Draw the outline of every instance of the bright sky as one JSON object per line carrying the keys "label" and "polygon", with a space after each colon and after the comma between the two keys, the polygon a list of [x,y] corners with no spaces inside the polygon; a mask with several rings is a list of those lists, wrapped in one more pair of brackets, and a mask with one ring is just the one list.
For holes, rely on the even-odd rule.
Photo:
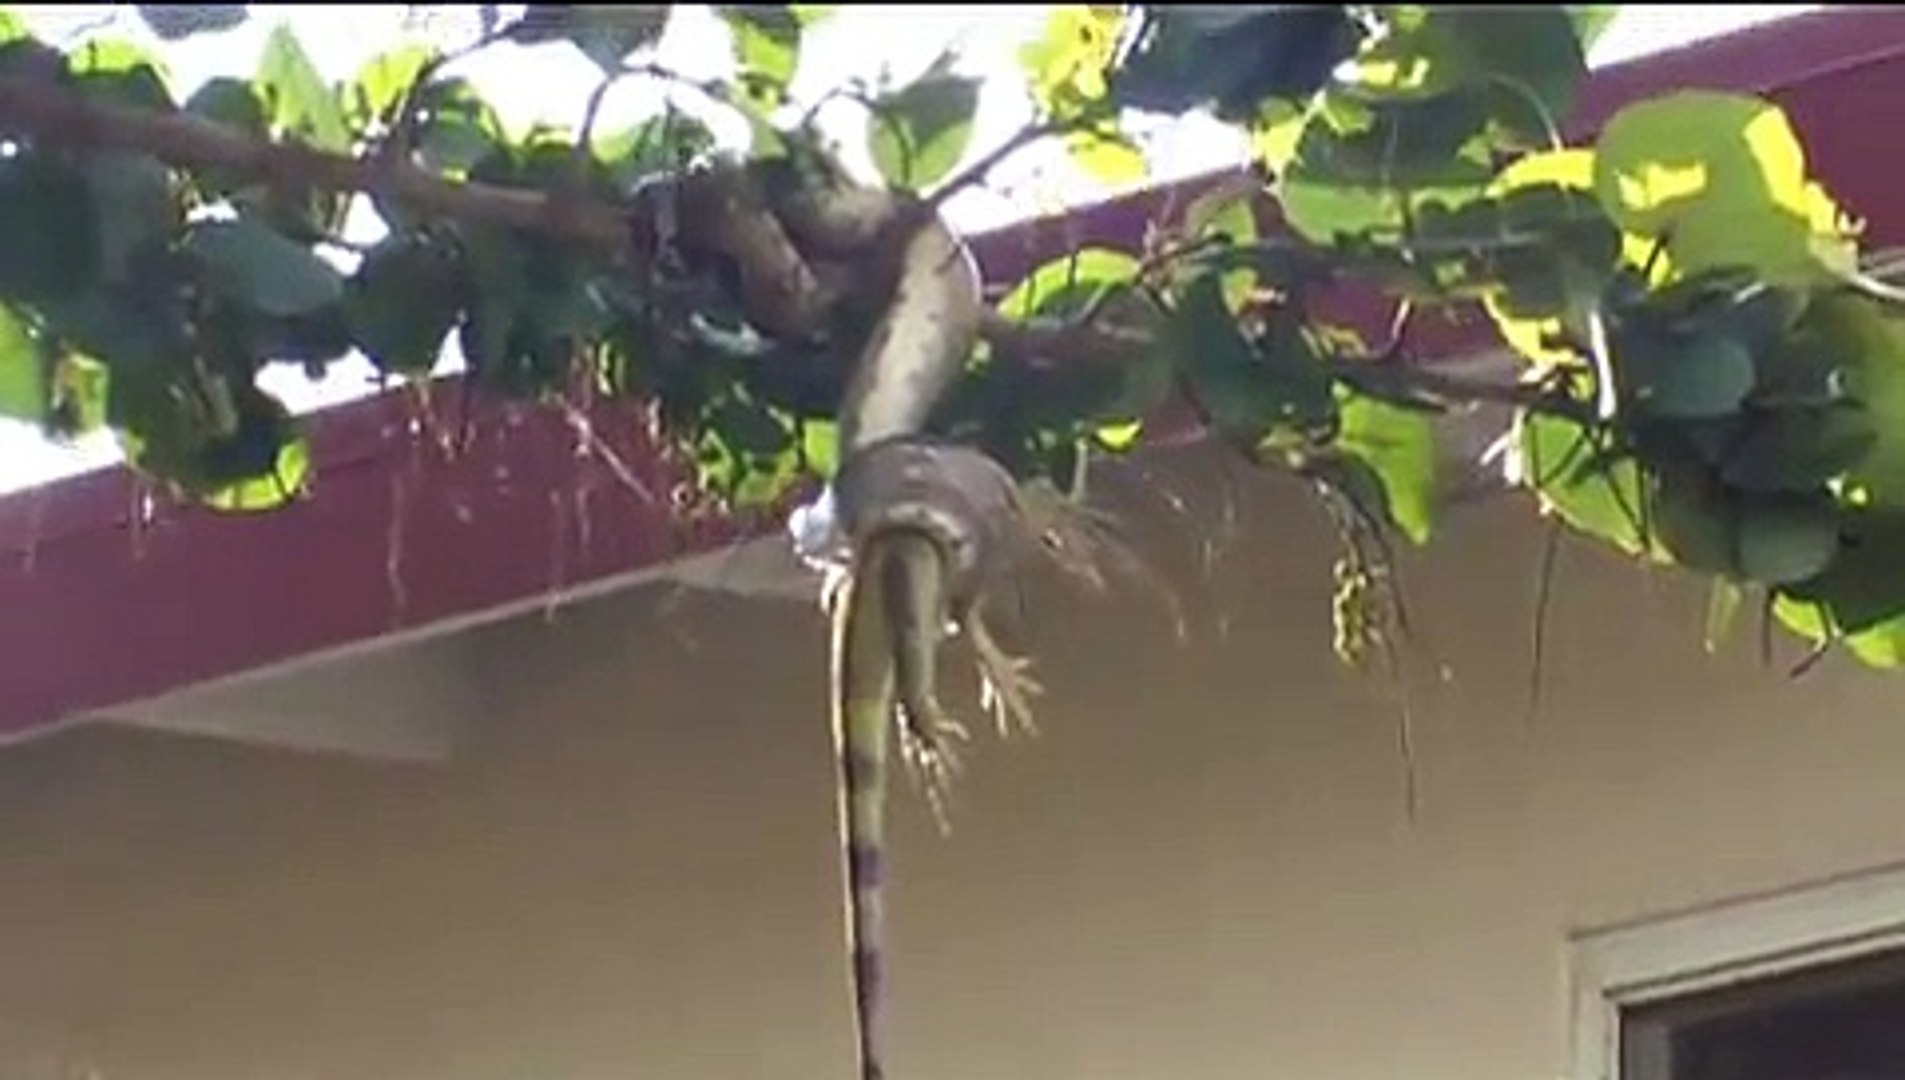
{"label": "bright sky", "polygon": [[[883,69],[902,82],[923,70],[949,43],[957,42],[964,71],[986,79],[971,145],[974,155],[1012,135],[1031,116],[1016,66],[1016,49],[1041,25],[1046,6],[841,5],[804,43],[793,93],[797,102],[813,100],[844,78],[878,78]],[[278,22],[288,22],[326,78],[345,80],[369,57],[410,35],[454,46],[476,36],[475,5],[253,5],[251,18],[238,29],[162,47],[174,93],[181,101],[208,77],[252,72],[266,36]],[[596,69],[567,45],[489,48],[450,69],[470,79],[516,131],[540,121],[570,125],[597,78]],[[1060,154],[1023,154],[995,174],[989,188],[969,190],[949,202],[946,211],[956,227],[969,231],[992,228],[1114,194],[1071,170]],[[1592,51],[1591,66],[1602,66],[1811,9],[1819,5],[1629,5]],[[53,446],[27,425],[0,419],[0,494],[117,463],[119,455],[110,435],[94,436],[75,446]],[[1243,148],[1222,128],[1193,119],[1143,134],[1153,183],[1185,178],[1241,161]],[[60,45],[105,31],[151,46],[157,45],[130,5],[15,5],[40,37]],[[663,61],[681,73],[707,78],[721,74],[727,61],[727,42],[719,24],[704,7],[679,7],[661,46]],[[324,382],[314,384],[295,368],[268,371],[260,381],[297,411],[304,412],[374,393],[371,367],[357,356],[332,366]],[[618,117],[636,118],[655,110],[657,85],[629,81],[610,94],[600,123],[609,130]],[[822,114],[822,123],[853,124],[860,114],[846,107]],[[411,7],[428,13],[407,21]],[[504,5],[505,19],[519,7]]]}

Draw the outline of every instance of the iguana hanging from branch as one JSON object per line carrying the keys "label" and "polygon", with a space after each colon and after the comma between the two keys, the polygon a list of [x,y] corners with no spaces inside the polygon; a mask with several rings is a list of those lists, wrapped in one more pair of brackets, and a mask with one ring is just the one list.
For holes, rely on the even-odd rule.
{"label": "iguana hanging from branch", "polygon": [[788,157],[745,165],[719,164],[644,190],[638,198],[670,200],[647,219],[672,222],[670,234],[637,239],[664,245],[690,268],[725,272],[750,322],[781,341],[835,340],[841,310],[872,307],[874,325],[858,341],[837,414],[839,468],[818,501],[795,512],[789,524],[801,555],[828,575],[823,597],[831,628],[831,699],[839,772],[838,794],[860,1079],[884,1078],[879,1024],[883,914],[881,882],[890,735],[896,718],[904,760],[918,771],[937,816],[956,761],[953,744],[967,733],[938,703],[938,654],[950,631],[966,637],[1002,729],[1029,728],[1037,683],[993,638],[982,615],[988,587],[1006,578],[1029,554],[1042,553],[1094,586],[1103,586],[1091,554],[1099,540],[1083,513],[1048,485],[1019,485],[1007,470],[978,450],[926,436],[935,407],[965,367],[986,313],[979,276],[968,249],[925,200],[851,182],[818,148],[790,144]]}

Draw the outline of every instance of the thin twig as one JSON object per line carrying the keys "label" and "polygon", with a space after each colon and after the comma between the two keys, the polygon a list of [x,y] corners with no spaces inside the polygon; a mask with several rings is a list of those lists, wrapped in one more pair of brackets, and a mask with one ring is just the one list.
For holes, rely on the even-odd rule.
{"label": "thin twig", "polygon": [[1040,139],[1063,132],[1067,126],[1046,122],[1025,127],[949,179],[924,200],[927,209],[937,209],[958,192],[982,181],[1009,157]]}

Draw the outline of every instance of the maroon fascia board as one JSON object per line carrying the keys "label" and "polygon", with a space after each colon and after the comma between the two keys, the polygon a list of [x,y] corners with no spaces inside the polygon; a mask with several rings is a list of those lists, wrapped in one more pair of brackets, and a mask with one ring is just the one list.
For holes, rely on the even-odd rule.
{"label": "maroon fascia board", "polygon": [[[452,454],[411,436],[413,411],[400,391],[322,411],[309,418],[316,467],[312,498],[279,513],[236,518],[170,505],[142,514],[134,481],[124,469],[102,470],[0,498],[0,741],[33,734],[70,717],[202,681],[447,620],[465,618],[643,569],[745,535],[747,523],[716,519],[680,526],[672,495],[681,473],[660,457],[639,407],[619,403],[594,410],[594,429],[620,467],[600,452],[582,456],[569,422],[549,411],[491,405],[474,406],[468,443]],[[1816,172],[1867,228],[1871,248],[1905,245],[1905,155],[1894,152],[1887,133],[1905,128],[1905,13],[1883,8],[1843,8],[1804,15],[1598,72],[1569,131],[1586,135],[1626,101],[1685,86],[1767,93],[1791,113]],[[1149,219],[1218,179],[1207,177],[977,238],[974,245],[989,282],[1009,283],[1040,262],[1084,243],[1135,248]],[[1472,331],[1458,326],[1426,329],[1414,344],[1429,355],[1476,344]],[[436,383],[436,413],[454,413],[456,381]]]}

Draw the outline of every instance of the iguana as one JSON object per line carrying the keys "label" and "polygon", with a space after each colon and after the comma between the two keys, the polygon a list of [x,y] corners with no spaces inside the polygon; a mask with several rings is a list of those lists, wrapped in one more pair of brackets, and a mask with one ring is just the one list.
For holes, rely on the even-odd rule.
{"label": "iguana", "polygon": [[[1069,562],[1077,549],[1036,527],[1050,513],[989,458],[970,447],[894,438],[844,460],[833,487],[852,554],[829,586],[833,723],[836,741],[860,1075],[863,1080],[884,1078],[879,1036],[884,913],[882,879],[889,732],[897,711],[902,752],[921,774],[934,813],[942,816],[944,789],[958,765],[953,744],[966,738],[966,729],[948,715],[938,699],[938,652],[950,629],[965,633],[984,679],[998,701],[1001,725],[1031,726],[1030,700],[1040,691],[1021,659],[1011,656],[994,641],[983,615],[988,589],[1035,544]],[[1072,568],[1088,574],[1082,559]]]}
{"label": "iguana", "polygon": [[978,450],[923,438],[933,408],[961,370],[977,337],[983,302],[977,270],[963,244],[931,214],[895,218],[903,223],[891,302],[856,361],[838,416],[840,464],[814,514],[789,521],[797,536],[819,515],[828,540],[808,539],[806,555],[829,569],[824,599],[831,630],[831,690],[859,1075],[862,1080],[884,1080],[880,1026],[884,911],[882,885],[889,732],[897,711],[903,756],[919,769],[936,814],[942,813],[944,787],[957,765],[952,744],[967,733],[938,703],[938,652],[949,631],[963,631],[974,649],[985,686],[999,705],[1000,724],[1030,725],[1030,700],[1039,690],[1022,661],[1005,653],[987,630],[981,609],[988,586],[1029,550],[1044,550],[1086,574],[1083,542],[1059,504],[1017,484],[1009,472]]}

